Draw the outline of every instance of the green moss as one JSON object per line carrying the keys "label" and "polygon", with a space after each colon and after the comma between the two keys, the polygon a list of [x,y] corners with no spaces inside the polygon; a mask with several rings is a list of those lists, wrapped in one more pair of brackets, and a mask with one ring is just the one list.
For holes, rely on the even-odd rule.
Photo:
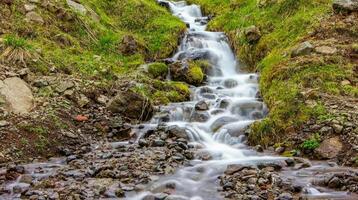
{"label": "green moss", "polygon": [[189,84],[198,85],[202,83],[204,79],[204,74],[202,69],[201,66],[202,63],[197,61],[193,61],[189,63],[189,69],[187,77],[187,80]]}
{"label": "green moss", "polygon": [[148,65],[148,71],[154,79],[155,78],[159,78],[157,77],[165,78],[168,72],[168,66],[166,64],[162,63],[152,63]]}

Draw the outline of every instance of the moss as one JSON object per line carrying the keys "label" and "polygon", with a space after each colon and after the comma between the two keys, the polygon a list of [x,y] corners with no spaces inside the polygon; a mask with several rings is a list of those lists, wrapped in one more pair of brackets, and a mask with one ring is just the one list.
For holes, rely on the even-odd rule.
{"label": "moss", "polygon": [[187,78],[187,82],[190,84],[195,85],[199,85],[203,82],[204,78],[204,74],[202,68],[202,62],[195,61],[191,61],[189,64],[189,68]]}
{"label": "moss", "polygon": [[159,78],[157,77],[164,78],[165,78],[168,72],[168,66],[166,64],[162,63],[152,63],[148,65],[148,71],[153,78]]}

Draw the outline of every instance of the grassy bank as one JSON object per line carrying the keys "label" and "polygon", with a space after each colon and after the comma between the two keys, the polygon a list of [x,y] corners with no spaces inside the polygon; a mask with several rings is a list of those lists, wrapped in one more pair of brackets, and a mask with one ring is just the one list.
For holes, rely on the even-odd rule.
{"label": "grassy bank", "polygon": [[[260,86],[262,95],[270,110],[270,114],[261,122],[255,124],[250,135],[250,140],[252,144],[272,145],[276,143],[290,143],[290,135],[297,135],[309,120],[318,122],[336,118],[328,113],[322,96],[327,95],[339,98],[349,97],[353,98],[358,96],[358,91],[354,83],[354,62],[345,53],[350,52],[353,47],[348,41],[355,41],[357,29],[351,27],[347,24],[329,24],[338,17],[332,15],[331,0],[321,0],[317,1],[301,0],[264,1],[252,0],[189,0],[189,2],[201,5],[206,14],[213,14],[214,18],[209,24],[209,30],[224,31],[230,37],[232,45],[236,50],[237,56],[245,62],[250,70],[257,70],[261,73]],[[310,41],[314,47],[325,46],[333,47],[337,51],[327,54],[318,52],[314,49],[312,53],[296,57],[291,56],[292,51],[303,41]],[[254,41],[250,40],[247,33],[254,26],[259,39]],[[348,31],[348,35],[344,40],[337,36],[337,30]],[[341,84],[345,80],[352,84]]]}

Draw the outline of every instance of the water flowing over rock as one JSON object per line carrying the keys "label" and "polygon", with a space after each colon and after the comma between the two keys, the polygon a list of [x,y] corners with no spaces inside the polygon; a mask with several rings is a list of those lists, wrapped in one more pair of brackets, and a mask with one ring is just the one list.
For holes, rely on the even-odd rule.
{"label": "water flowing over rock", "polygon": [[0,98],[3,97],[5,101],[5,106],[8,111],[13,112],[17,114],[23,114],[27,113],[33,108],[34,104],[34,98],[31,91],[28,86],[26,82],[25,83],[22,79],[15,77],[11,78],[10,78],[3,80],[5,81],[0,81]]}

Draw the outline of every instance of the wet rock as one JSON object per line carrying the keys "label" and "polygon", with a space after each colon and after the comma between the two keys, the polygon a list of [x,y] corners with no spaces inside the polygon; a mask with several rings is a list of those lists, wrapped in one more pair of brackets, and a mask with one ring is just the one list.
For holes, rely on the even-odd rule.
{"label": "wet rock", "polygon": [[256,43],[259,39],[260,41],[261,36],[261,32],[260,32],[259,28],[253,25],[249,27],[244,30],[244,34],[246,39],[249,43]]}
{"label": "wet rock", "polygon": [[334,0],[333,3],[333,8],[335,12],[342,12],[344,13],[358,11],[358,1],[356,0]]}
{"label": "wet rock", "polygon": [[333,188],[340,188],[342,184],[342,180],[341,179],[337,177],[334,177],[329,181],[328,186],[328,187]]}
{"label": "wet rock", "polygon": [[231,103],[230,100],[226,99],[222,99],[219,104],[219,108],[225,109],[228,108],[228,107],[230,104]]}
{"label": "wet rock", "polygon": [[261,145],[257,145],[256,147],[255,145],[255,150],[258,152],[263,152],[264,150],[262,146]]}
{"label": "wet rock", "polygon": [[37,13],[33,11],[29,12],[26,15],[26,20],[30,22],[34,22],[36,23],[43,24],[44,22],[43,18]]}
{"label": "wet rock", "polygon": [[139,94],[129,91],[125,92],[119,92],[115,97],[111,99],[107,106],[108,110],[112,112],[113,113],[119,113],[128,118],[138,120],[144,121],[148,120],[153,116],[154,112],[154,108],[151,102],[146,98]]}
{"label": "wet rock", "polygon": [[246,167],[244,165],[236,164],[230,164],[232,165],[228,165],[226,171],[225,169],[225,174],[230,175],[231,175],[239,171],[240,171]]}
{"label": "wet rock", "polygon": [[149,144],[147,140],[143,139],[139,139],[138,143],[140,147],[145,147],[149,146]]}
{"label": "wet rock", "polygon": [[324,140],[321,144],[315,151],[321,159],[328,159],[335,158],[342,149],[343,147],[343,145],[340,140],[339,137],[335,137],[333,138],[332,138]]}
{"label": "wet rock", "polygon": [[210,128],[215,131],[219,129],[223,126],[230,123],[238,121],[237,120],[237,118],[225,116],[220,118],[219,118],[213,122]]}
{"label": "wet rock", "polygon": [[25,83],[22,79],[15,77],[11,77],[13,78],[8,78],[3,81],[0,81],[0,97],[3,97],[5,101],[5,109],[10,112],[12,112],[18,114],[25,114],[29,112],[33,107],[33,104],[34,98],[31,91],[26,82]]}
{"label": "wet rock", "polygon": [[281,154],[285,151],[285,147],[284,147],[280,146],[282,147],[277,147],[275,150],[276,153]]}
{"label": "wet rock", "polygon": [[194,111],[190,118],[191,123],[192,122],[204,122],[208,121],[210,117],[209,113],[204,111],[200,112],[198,111]]}
{"label": "wet rock", "polygon": [[170,126],[166,129],[166,133],[167,133],[169,137],[174,137],[188,139],[188,137],[185,129],[175,125],[171,126]]}
{"label": "wet rock", "polygon": [[274,199],[277,200],[293,200],[293,196],[289,193],[284,193],[280,194],[277,198]]}
{"label": "wet rock", "polygon": [[199,101],[195,106],[195,110],[201,111],[205,111],[209,109],[209,107],[207,103],[203,100],[201,101]]}
{"label": "wet rock", "polygon": [[233,88],[237,86],[238,86],[238,82],[236,80],[232,79],[228,79],[224,81],[224,86],[227,88]]}
{"label": "wet rock", "polygon": [[214,92],[211,88],[207,87],[201,87],[199,91],[199,94],[212,93]]}
{"label": "wet rock", "polygon": [[304,42],[300,44],[292,51],[291,56],[294,57],[306,55],[310,54],[313,50],[313,45],[309,42],[305,41],[307,42]]}
{"label": "wet rock", "polygon": [[157,0],[157,1],[159,5],[164,7],[169,10],[170,10],[170,3],[167,1]]}
{"label": "wet rock", "polygon": [[24,183],[31,184],[32,182],[32,176],[28,174],[23,174],[25,175],[22,175],[19,181],[20,183]]}
{"label": "wet rock", "polygon": [[165,141],[158,139],[156,141],[155,139],[152,146],[156,147],[160,147],[165,146]]}

